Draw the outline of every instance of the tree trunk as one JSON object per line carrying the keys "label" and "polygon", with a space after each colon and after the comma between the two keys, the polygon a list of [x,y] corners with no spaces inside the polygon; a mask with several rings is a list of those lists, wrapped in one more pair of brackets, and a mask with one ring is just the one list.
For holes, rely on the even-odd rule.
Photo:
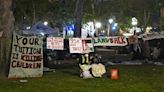
{"label": "tree trunk", "polygon": [[78,0],[76,1],[75,14],[75,26],[74,37],[81,37],[81,26],[82,28],[81,24],[83,15],[83,8],[84,0]]}
{"label": "tree trunk", "polygon": [[146,28],[150,19],[150,12],[148,10],[144,10],[144,14],[143,21],[144,19],[143,24],[143,30],[145,33],[146,29]]}
{"label": "tree trunk", "polygon": [[149,59],[150,57],[150,50],[149,41],[144,41],[142,46],[143,48],[143,54],[144,58]]}
{"label": "tree trunk", "polygon": [[7,74],[9,67],[10,54],[11,46],[12,33],[14,29],[14,18],[13,13],[11,9],[12,9],[12,0],[0,0],[0,32],[3,32],[2,37],[0,37],[0,74],[5,76]]}
{"label": "tree trunk", "polygon": [[164,17],[161,17],[160,20],[160,30],[163,31],[164,31]]}

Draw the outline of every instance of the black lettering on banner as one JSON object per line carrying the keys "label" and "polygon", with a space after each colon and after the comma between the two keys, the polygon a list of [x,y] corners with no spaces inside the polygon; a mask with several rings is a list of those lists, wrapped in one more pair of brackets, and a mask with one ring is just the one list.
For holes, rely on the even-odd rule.
{"label": "black lettering on banner", "polygon": [[35,38],[35,45],[39,45],[39,39],[37,38]]}
{"label": "black lettering on banner", "polygon": [[23,47],[16,45],[14,45],[15,51],[16,52],[24,54],[41,54],[42,50],[41,48],[31,47]]}
{"label": "black lettering on banner", "polygon": [[27,38],[23,38],[22,43],[23,45],[27,45],[28,43],[28,39]]}
{"label": "black lettering on banner", "polygon": [[12,59],[18,59],[18,53],[12,53]]}
{"label": "black lettering on banner", "polygon": [[31,39],[29,39],[29,44],[32,45],[34,44],[34,39],[29,38]]}
{"label": "black lettering on banner", "polygon": [[17,34],[16,37],[17,44],[19,44],[19,40],[23,38],[21,37],[19,38]]}
{"label": "black lettering on banner", "polygon": [[30,63],[24,63],[26,64],[22,67],[25,68],[32,68],[32,64]]}
{"label": "black lettering on banner", "polygon": [[18,61],[14,60],[13,60],[11,64],[11,65],[13,68],[17,67],[17,63],[16,62]]}
{"label": "black lettering on banner", "polygon": [[15,45],[14,43],[13,48],[15,48],[15,52],[17,52],[19,50],[18,45]]}
{"label": "black lettering on banner", "polygon": [[20,36],[16,35],[16,40],[17,44],[20,44],[20,42],[24,45],[28,45],[26,44],[33,45],[39,45],[39,38],[29,38],[23,37],[25,38],[21,37],[18,37]]}
{"label": "black lettering on banner", "polygon": [[33,63],[35,62],[31,63],[32,62],[23,62],[15,60],[14,59],[11,63],[11,67],[14,68],[18,68],[16,67],[21,68],[25,68],[34,69],[41,68],[42,63],[40,62]]}

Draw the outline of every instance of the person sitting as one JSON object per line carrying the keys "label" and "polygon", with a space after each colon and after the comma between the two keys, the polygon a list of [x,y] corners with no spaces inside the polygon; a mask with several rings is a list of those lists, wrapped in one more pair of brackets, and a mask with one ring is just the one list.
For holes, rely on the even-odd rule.
{"label": "person sitting", "polygon": [[89,55],[87,54],[82,54],[79,59],[80,75],[80,77],[85,78],[83,79],[89,78],[93,78],[93,77],[90,72],[91,65],[90,64],[89,59]]}
{"label": "person sitting", "polygon": [[93,58],[91,60],[91,70],[92,76],[97,77],[102,77],[104,73],[105,75],[106,71],[105,67],[102,63],[101,58],[101,56],[97,54],[95,54]]}
{"label": "person sitting", "polygon": [[101,56],[96,53],[91,59],[91,64],[95,64],[102,63],[101,58]]}
{"label": "person sitting", "polygon": [[106,72],[105,66],[101,63],[97,63],[99,64],[92,64],[91,67],[91,71],[93,76],[96,77],[102,77]]}

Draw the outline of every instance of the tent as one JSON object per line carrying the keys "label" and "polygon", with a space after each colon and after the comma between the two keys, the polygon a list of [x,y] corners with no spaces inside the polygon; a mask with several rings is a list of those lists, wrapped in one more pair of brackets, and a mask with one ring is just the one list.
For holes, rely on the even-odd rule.
{"label": "tent", "polygon": [[30,30],[25,30],[24,29],[23,34],[27,34],[38,35],[58,35],[59,33],[59,31],[52,28],[46,25],[45,26],[42,22],[38,22],[32,26]]}

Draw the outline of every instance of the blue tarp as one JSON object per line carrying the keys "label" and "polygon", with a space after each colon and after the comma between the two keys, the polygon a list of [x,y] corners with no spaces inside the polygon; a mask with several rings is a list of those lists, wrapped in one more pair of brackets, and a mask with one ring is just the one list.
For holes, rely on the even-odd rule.
{"label": "blue tarp", "polygon": [[50,27],[45,25],[41,22],[40,22],[36,23],[36,24],[32,26],[30,30],[25,30],[24,33],[27,34],[39,35],[40,34],[45,34],[58,35],[58,31]]}

